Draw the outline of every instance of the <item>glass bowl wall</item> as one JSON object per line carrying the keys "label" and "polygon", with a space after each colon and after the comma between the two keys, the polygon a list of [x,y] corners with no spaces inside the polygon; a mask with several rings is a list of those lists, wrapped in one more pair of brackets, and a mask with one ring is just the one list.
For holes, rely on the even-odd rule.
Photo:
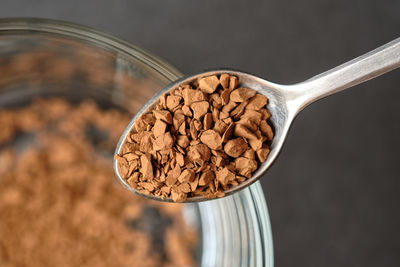
{"label": "glass bowl wall", "polygon": [[[133,115],[156,91],[181,76],[180,72],[161,60],[136,47],[109,35],[81,26],[58,21],[37,19],[0,19],[0,109],[13,106],[24,105],[36,97],[62,96],[74,101],[90,98],[94,100],[101,106],[111,106],[120,108]],[[272,239],[267,208],[260,183],[256,183],[237,194],[220,199],[197,204],[184,205],[184,214],[189,222],[197,226],[202,237],[199,252],[199,266],[273,266],[273,256]]]}

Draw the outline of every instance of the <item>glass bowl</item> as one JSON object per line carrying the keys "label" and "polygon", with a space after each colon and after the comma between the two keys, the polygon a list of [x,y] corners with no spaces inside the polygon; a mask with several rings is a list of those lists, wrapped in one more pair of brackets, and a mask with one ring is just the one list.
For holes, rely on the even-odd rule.
{"label": "glass bowl", "polygon": [[[8,107],[24,106],[37,97],[61,96],[77,103],[83,99],[92,99],[101,107],[112,107],[120,109],[132,115],[156,92],[182,74],[165,62],[139,48],[114,37],[89,28],[69,23],[51,20],[26,19],[0,19],[0,111]],[[256,182],[248,188],[231,196],[196,204],[184,204],[182,210],[185,221],[196,228],[200,237],[196,256],[197,266],[273,266],[273,251],[271,231],[267,207],[260,183]],[[127,266],[137,266],[141,264],[128,263]]]}

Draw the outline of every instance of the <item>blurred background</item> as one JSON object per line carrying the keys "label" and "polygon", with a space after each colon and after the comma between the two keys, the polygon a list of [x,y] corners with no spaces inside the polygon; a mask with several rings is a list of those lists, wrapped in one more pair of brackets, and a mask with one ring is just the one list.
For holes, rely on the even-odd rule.
{"label": "blurred background", "polygon": [[[274,239],[276,266],[400,266],[400,235],[397,228],[400,224],[399,206],[400,150],[400,69],[376,79],[320,101],[305,109],[296,120],[280,157],[268,174],[261,180],[269,207]],[[212,68],[229,67],[249,72],[279,83],[292,83],[301,81],[362,54],[400,36],[400,0],[365,0],[349,1],[345,0],[279,1],[196,1],[180,0],[158,1],[153,0],[139,1],[120,0],[74,1],[48,0],[28,1],[7,1],[1,0],[0,17],[37,17],[59,19],[86,25],[112,34],[144,48],[164,59],[185,74],[189,74]]]}

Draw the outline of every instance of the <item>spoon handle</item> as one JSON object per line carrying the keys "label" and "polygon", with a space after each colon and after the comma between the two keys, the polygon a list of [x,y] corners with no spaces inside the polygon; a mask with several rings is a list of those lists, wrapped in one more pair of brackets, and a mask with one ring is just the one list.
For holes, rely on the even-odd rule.
{"label": "spoon handle", "polygon": [[293,89],[296,90],[297,97],[295,97],[297,109],[297,113],[310,104],[322,98],[341,91],[348,88],[372,79],[385,73],[400,67],[400,37],[394,40],[365,54],[336,67],[323,73],[313,77],[299,84],[293,85]]}

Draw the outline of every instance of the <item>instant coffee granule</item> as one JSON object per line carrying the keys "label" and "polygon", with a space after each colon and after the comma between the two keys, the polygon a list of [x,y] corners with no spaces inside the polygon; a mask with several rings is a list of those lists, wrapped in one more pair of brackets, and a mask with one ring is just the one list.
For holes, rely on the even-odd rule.
{"label": "instant coffee granule", "polygon": [[181,86],[163,95],[151,110],[137,119],[132,131],[128,135],[119,154],[114,156],[118,163],[119,172],[129,185],[144,194],[158,196],[162,198],[172,198],[173,201],[180,202],[191,196],[202,196],[208,198],[222,197],[229,188],[236,186],[250,178],[262,162],[266,160],[270,151],[269,147],[274,135],[273,131],[268,121],[271,115],[267,108],[268,98],[249,88],[240,87],[240,82],[237,77],[226,74],[203,77],[192,83]]}
{"label": "instant coffee granule", "polygon": [[73,105],[62,99],[36,100],[25,107],[0,111],[0,267],[42,267],[49,266],[66,267],[77,266],[81,267],[140,266],[195,266],[194,250],[197,242],[197,232],[185,223],[182,217],[182,207],[146,200],[128,192],[121,187],[114,177],[111,160],[114,148],[121,132],[129,120],[129,115],[114,109],[103,110],[91,101],[85,101],[77,105]]}

